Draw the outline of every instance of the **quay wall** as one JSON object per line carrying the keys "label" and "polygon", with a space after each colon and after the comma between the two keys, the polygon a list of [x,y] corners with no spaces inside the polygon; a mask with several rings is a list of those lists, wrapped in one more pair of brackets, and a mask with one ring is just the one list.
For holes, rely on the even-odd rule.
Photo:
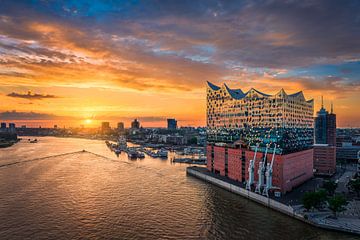
{"label": "quay wall", "polygon": [[263,196],[247,190],[238,186],[232,184],[202,173],[198,171],[194,170],[190,168],[187,168],[187,173],[198,178],[206,181],[225,189],[229,191],[250,199],[261,204],[279,211],[288,215],[295,216],[296,218],[294,210],[291,206],[288,206],[279,202]]}
{"label": "quay wall", "polygon": [[317,227],[329,230],[332,230],[344,232],[360,235],[360,231],[356,229],[349,228],[345,228],[314,221],[305,218],[303,214],[296,212],[292,207],[272,199],[247,190],[235,185],[212,176],[205,174],[193,167],[188,167],[186,171],[190,175],[203,180],[207,182],[211,183],[224,189],[254,201],[262,205],[287,215],[296,219]]}

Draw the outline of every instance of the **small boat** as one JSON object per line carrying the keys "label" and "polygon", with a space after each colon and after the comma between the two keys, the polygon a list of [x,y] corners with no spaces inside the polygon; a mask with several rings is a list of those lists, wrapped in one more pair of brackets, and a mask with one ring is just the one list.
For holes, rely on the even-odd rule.
{"label": "small boat", "polygon": [[128,157],[132,159],[136,159],[137,157],[137,152],[135,151],[130,150],[129,152],[128,150]]}
{"label": "small boat", "polygon": [[161,149],[157,151],[157,156],[160,158],[168,158],[168,151],[164,149]]}
{"label": "small boat", "polygon": [[32,140],[30,140],[30,143],[37,143],[39,141],[36,139]]}
{"label": "small boat", "polygon": [[143,159],[141,158],[145,158],[145,154],[142,152],[137,152],[137,157]]}

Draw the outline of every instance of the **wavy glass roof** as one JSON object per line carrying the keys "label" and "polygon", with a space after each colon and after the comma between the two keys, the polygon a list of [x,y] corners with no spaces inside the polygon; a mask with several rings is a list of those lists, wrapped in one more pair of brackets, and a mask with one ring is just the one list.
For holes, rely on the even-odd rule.
{"label": "wavy glass roof", "polygon": [[[281,95],[289,97],[299,97],[303,99],[305,101],[310,102],[314,101],[312,100],[314,99],[306,100],[302,91],[297,92],[292,94],[288,94],[282,89],[277,93],[273,95],[263,93],[253,88],[252,88],[248,91],[245,93],[240,89],[233,89],[229,88],[225,83],[223,85],[224,87],[231,97],[237,100],[239,100],[246,97],[250,93],[254,93],[254,92],[265,97],[281,96]],[[207,81],[208,86],[211,90],[216,91],[217,91],[223,88],[216,85],[211,83],[212,82]]]}

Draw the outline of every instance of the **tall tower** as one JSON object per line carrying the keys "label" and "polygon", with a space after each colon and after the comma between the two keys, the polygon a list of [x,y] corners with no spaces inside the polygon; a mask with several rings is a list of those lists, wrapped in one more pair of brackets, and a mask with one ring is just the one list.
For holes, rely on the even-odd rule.
{"label": "tall tower", "polygon": [[318,110],[317,115],[315,119],[315,144],[326,144],[327,142],[327,117],[328,113],[324,107],[323,102],[323,96],[321,96],[321,107],[319,111]]}
{"label": "tall tower", "polygon": [[322,100],[321,109],[317,112],[317,116],[315,119],[315,144],[327,144],[330,146],[335,146],[336,144],[336,114],[333,113],[333,105],[331,102],[331,111],[329,114],[324,107],[323,102],[323,98],[322,96]]}
{"label": "tall tower", "polygon": [[321,109],[317,112],[317,116],[315,119],[315,133],[314,156],[314,169],[316,170],[315,174],[320,175],[331,175],[335,173],[336,169],[336,116],[333,112],[333,105],[331,102],[331,111],[329,114],[325,109],[323,103],[323,97],[322,100]]}
{"label": "tall tower", "polygon": [[333,113],[333,103],[331,103],[331,110],[330,114],[327,115],[326,123],[327,127],[327,136],[326,143],[330,145],[328,146],[336,146],[336,114]]}

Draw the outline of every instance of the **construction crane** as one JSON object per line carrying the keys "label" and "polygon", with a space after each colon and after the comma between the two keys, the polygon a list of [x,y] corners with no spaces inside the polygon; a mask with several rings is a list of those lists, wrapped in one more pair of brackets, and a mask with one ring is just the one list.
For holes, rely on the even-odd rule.
{"label": "construction crane", "polygon": [[266,185],[264,189],[262,194],[267,196],[268,198],[269,196],[268,192],[272,187],[272,181],[273,165],[275,157],[276,151],[276,143],[273,152],[271,163],[267,163],[267,167],[265,175],[266,177]]}
{"label": "construction crane", "polygon": [[254,181],[254,169],[256,157],[257,152],[259,145],[258,143],[255,148],[255,151],[253,160],[250,160],[248,170],[249,175],[248,180],[246,184],[246,190],[251,190],[251,187]]}
{"label": "construction crane", "polygon": [[264,181],[265,163],[268,150],[270,144],[266,144],[266,148],[264,156],[262,161],[259,162],[258,173],[258,181],[256,187],[255,192],[261,194],[261,187],[263,186],[264,182]]}

